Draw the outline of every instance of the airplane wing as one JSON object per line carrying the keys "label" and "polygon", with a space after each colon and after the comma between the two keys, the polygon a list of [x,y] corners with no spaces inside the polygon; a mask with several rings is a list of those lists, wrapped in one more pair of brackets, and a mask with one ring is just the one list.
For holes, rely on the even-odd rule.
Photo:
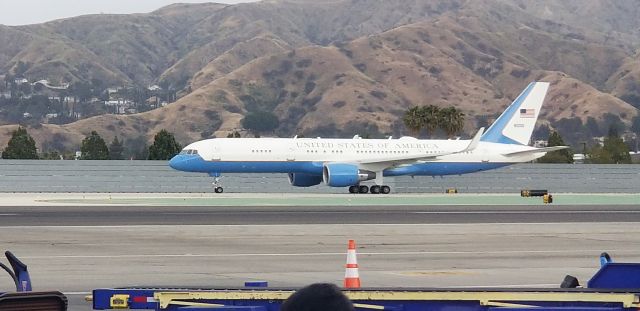
{"label": "airplane wing", "polygon": [[482,127],[474,136],[468,145],[464,149],[460,150],[426,155],[411,155],[381,158],[376,159],[366,160],[358,162],[359,166],[372,166],[370,165],[389,167],[398,165],[402,164],[411,163],[419,161],[431,161],[441,156],[467,152],[473,151],[478,145],[482,135],[484,132],[484,127]]}
{"label": "airplane wing", "polygon": [[511,157],[517,156],[528,155],[538,153],[545,153],[569,148],[569,146],[551,146],[553,147],[538,148],[529,150],[513,152],[511,153],[503,154],[504,156]]}

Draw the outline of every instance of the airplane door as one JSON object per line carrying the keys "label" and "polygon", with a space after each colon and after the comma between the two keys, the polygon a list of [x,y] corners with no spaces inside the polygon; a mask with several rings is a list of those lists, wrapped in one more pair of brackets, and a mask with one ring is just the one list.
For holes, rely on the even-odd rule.
{"label": "airplane door", "polygon": [[212,158],[213,161],[220,161],[221,159],[220,151],[220,147],[216,145],[216,146],[213,147],[213,151]]}
{"label": "airplane door", "polygon": [[292,145],[290,145],[287,152],[286,159],[288,161],[295,161],[296,157],[295,158],[296,148]]}
{"label": "airplane door", "polygon": [[486,150],[482,150],[480,156],[481,154],[481,161],[482,163],[486,163],[490,162],[490,157]]}

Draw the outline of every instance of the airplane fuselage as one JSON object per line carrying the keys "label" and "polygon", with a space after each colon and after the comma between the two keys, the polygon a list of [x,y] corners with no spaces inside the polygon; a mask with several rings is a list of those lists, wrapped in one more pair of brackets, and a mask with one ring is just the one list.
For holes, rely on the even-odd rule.
{"label": "airplane fuselage", "polygon": [[[321,175],[324,163],[364,163],[396,157],[427,157],[462,149],[469,144],[469,140],[420,140],[410,137],[404,137],[399,139],[337,139],[307,138],[226,138],[198,141],[184,148],[181,156],[172,161],[171,166],[180,170],[193,172],[216,173],[299,173]],[[516,163],[534,160],[537,156],[507,157],[502,154],[524,150],[530,150],[535,148],[525,146],[480,142],[477,148],[468,152],[444,155],[431,160],[407,164],[402,163],[383,170],[385,176],[416,175],[446,175],[471,173],[504,166]]]}
{"label": "airplane fuselage", "polygon": [[482,127],[471,140],[420,140],[410,137],[395,139],[359,139],[285,138],[233,138],[209,139],[192,143],[170,161],[170,166],[177,170],[207,173],[217,178],[214,184],[216,192],[223,192],[217,181],[221,173],[288,173],[290,184],[305,188],[323,183],[332,187],[349,187],[349,193],[368,193],[369,188],[359,182],[373,180],[375,185],[371,187],[371,193],[390,193],[390,187],[384,184],[384,176],[395,176],[446,175],[472,173],[496,168],[516,163],[531,161],[542,156],[547,152],[558,150],[563,147],[534,148],[527,145],[530,139],[549,85],[545,82],[532,82],[485,132]]}

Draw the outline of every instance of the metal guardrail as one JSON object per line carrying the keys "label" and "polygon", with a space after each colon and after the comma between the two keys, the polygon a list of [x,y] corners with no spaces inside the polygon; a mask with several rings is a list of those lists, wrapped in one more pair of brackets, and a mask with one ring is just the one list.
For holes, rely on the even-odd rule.
{"label": "metal guardrail", "polygon": [[[9,193],[13,192],[106,193],[190,193],[212,192],[212,178],[205,174],[179,172],[169,168],[166,161],[71,161],[27,160],[0,160],[0,192]],[[470,174],[438,177],[418,176],[413,178],[408,176],[389,178],[385,180],[396,193],[443,193],[449,188],[457,188],[460,193],[519,193],[521,189],[547,189],[551,192],[592,193],[640,193],[640,165],[595,165],[573,164],[519,164],[494,170]],[[323,185],[307,188],[290,187],[286,174],[228,174],[222,179],[226,192],[282,192],[305,193],[346,193],[346,189],[327,187]]]}

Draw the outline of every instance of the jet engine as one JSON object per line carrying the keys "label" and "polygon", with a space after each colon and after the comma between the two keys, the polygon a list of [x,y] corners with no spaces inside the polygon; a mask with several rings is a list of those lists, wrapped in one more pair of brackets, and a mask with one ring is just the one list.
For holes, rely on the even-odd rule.
{"label": "jet engine", "polygon": [[373,172],[359,169],[356,165],[345,163],[332,163],[328,164],[325,164],[323,168],[323,181],[328,185],[332,187],[343,187],[355,185],[362,181],[370,180],[376,178],[376,174]]}
{"label": "jet engine", "polygon": [[292,186],[301,187],[308,187],[317,185],[321,183],[322,181],[322,176],[317,175],[313,175],[298,173],[288,173],[288,177],[289,181]]}

